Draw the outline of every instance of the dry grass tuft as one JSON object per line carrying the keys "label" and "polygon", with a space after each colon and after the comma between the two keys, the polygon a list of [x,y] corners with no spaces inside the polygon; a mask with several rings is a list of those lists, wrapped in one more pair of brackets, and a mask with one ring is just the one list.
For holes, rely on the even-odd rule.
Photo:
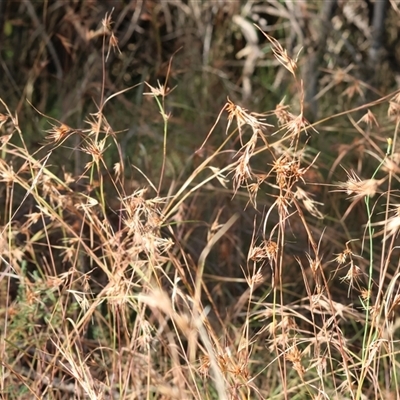
{"label": "dry grass tuft", "polygon": [[[326,120],[311,125],[305,117],[305,94],[297,58],[293,58],[278,40],[264,32],[276,62],[289,72],[299,101],[297,115],[282,101],[268,113],[253,112],[228,98],[199,151],[188,157],[186,168],[173,153],[175,91],[167,86],[173,70],[170,60],[164,83],[148,84],[153,120],[161,115],[161,134],[152,132],[156,139],[152,146],[140,143],[138,157],[127,158],[120,134],[107,108],[128,90],[109,92],[106,82],[107,60],[121,53],[119,40],[113,31],[112,13],[107,13],[97,30],[80,29],[86,42],[102,38],[103,82],[95,112],[89,112],[77,128],[38,112],[51,126],[42,130],[46,141],[33,151],[26,145],[17,112],[12,113],[2,99],[0,178],[1,201],[0,232],[1,289],[0,392],[3,399],[118,399],[330,399],[377,399],[399,394],[399,249],[400,207],[398,203],[398,94],[344,112],[358,136],[352,143],[324,143],[317,149]],[[349,84],[343,95],[352,98],[368,88],[342,71],[336,78]],[[79,172],[68,162],[57,168],[60,155],[65,151],[83,158]],[[174,4],[187,15],[201,11],[201,4]],[[385,142],[373,130],[385,126],[390,139]],[[368,112],[356,123],[352,115],[362,108]],[[378,105],[388,103],[389,113],[383,117]],[[330,117],[330,126],[341,120],[340,115]],[[168,7],[147,1],[146,7]],[[218,127],[226,115],[226,130]]]}

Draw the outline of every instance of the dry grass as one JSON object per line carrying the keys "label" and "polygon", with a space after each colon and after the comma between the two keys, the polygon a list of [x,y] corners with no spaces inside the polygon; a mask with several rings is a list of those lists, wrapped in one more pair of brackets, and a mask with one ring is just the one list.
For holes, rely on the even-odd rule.
{"label": "dry grass", "polygon": [[[159,174],[153,179],[138,167],[127,165],[118,135],[106,118],[105,104],[114,100],[121,92],[103,98],[96,113],[87,116],[84,128],[75,128],[48,117],[51,128],[47,130],[46,143],[35,152],[28,149],[17,116],[2,99],[0,177],[3,208],[0,228],[1,284],[0,393],[3,399],[307,399],[364,399],[399,398],[399,265],[398,143],[400,98],[397,93],[311,125],[304,116],[303,83],[297,72],[297,63],[277,40],[266,34],[276,60],[291,74],[300,103],[297,114],[282,102],[267,114],[252,112],[228,99],[194,158],[201,158],[189,173],[173,180],[168,176],[170,137],[167,83],[147,87],[163,122],[163,146]],[[345,114],[360,134],[356,145],[343,144],[331,166],[324,152],[313,152],[310,144],[327,121],[331,124]],[[72,151],[89,156],[83,172],[76,177],[66,164],[61,172],[55,168],[57,153],[71,142],[78,143]],[[109,14],[102,23],[110,44],[103,45],[104,63],[112,50],[118,52],[118,42],[113,33]],[[387,146],[371,127],[387,126]],[[227,116],[226,136],[218,137],[223,113]],[[121,156],[112,166],[105,159],[110,150]],[[362,109],[366,116],[355,122],[351,116]],[[372,113],[388,106],[388,117]],[[210,139],[220,147],[205,151]],[[337,182],[330,178],[342,174],[343,181]]]}

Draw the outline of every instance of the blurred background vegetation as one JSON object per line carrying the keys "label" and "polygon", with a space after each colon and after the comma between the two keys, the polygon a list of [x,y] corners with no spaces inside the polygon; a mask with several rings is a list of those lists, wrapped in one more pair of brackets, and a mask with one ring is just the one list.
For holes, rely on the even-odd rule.
{"label": "blurred background vegetation", "polygon": [[[33,1],[4,1],[0,3],[1,79],[1,96],[18,115],[30,147],[38,148],[43,140],[43,128],[48,129],[46,122],[31,105],[41,112],[75,128],[83,128],[83,120],[89,112],[96,112],[101,98],[132,87],[106,106],[107,119],[116,131],[121,130],[119,137],[126,159],[137,162],[149,174],[153,164],[158,165],[154,152],[162,143],[161,117],[154,114],[154,102],[142,94],[148,90],[144,82],[156,86],[158,81],[164,83],[168,74],[168,87],[177,87],[168,99],[167,110],[171,115],[170,150],[176,153],[171,166],[175,172],[182,168],[180,160],[199,147],[227,97],[254,111],[272,110],[283,99],[296,110],[300,101],[290,75],[271,54],[270,46],[254,24],[280,41],[291,57],[297,58],[305,89],[305,116],[312,122],[377,98],[396,89],[399,81],[400,62],[398,17],[400,12],[396,1],[181,1]],[[101,23],[107,15],[111,16],[114,39]],[[76,173],[82,172],[84,160],[75,152]],[[61,163],[72,157],[70,153],[63,151]],[[329,132],[336,140],[343,132]],[[105,68],[103,50],[104,43],[107,49]]]}

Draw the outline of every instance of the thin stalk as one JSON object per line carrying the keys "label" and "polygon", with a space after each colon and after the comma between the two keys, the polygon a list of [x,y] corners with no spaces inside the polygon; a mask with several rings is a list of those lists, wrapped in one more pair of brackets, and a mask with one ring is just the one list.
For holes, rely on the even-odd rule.
{"label": "thin stalk", "polygon": [[[365,308],[365,324],[362,348],[362,370],[357,391],[356,399],[361,399],[363,382],[365,378],[367,370],[367,364],[368,349],[373,340],[377,337],[378,332],[374,332],[373,325],[370,326],[369,322],[370,312],[370,303],[373,281],[374,250],[374,240],[373,242],[374,229],[371,222],[372,212],[370,200],[370,196],[366,196],[364,200],[365,201],[368,220],[367,227],[368,225],[369,245],[369,251],[370,255],[369,260],[368,285],[368,295],[364,306]],[[386,156],[382,160],[374,172],[371,178],[374,179],[384,163],[387,156],[391,154],[392,140],[389,138]]]}

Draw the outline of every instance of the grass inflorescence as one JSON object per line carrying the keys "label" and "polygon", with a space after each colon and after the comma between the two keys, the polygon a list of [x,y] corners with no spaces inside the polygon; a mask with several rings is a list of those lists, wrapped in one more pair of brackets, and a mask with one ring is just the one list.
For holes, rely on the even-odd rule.
{"label": "grass inflorescence", "polygon": [[[400,228],[398,127],[400,119],[400,97],[397,93],[312,123],[305,118],[304,82],[298,73],[298,63],[273,36],[265,35],[276,61],[286,69],[294,83],[298,103],[295,111],[283,100],[267,113],[253,112],[228,98],[197,149],[180,163],[187,166],[177,173],[173,160],[174,128],[170,123],[168,78],[156,86],[146,83],[146,97],[154,100],[154,119],[161,115],[161,142],[154,149],[154,166],[127,158],[121,140],[121,131],[114,130],[106,109],[123,91],[106,96],[103,86],[97,111],[82,119],[83,127],[75,128],[31,108],[49,123],[43,143],[34,151],[27,146],[17,116],[2,98],[0,178],[2,204],[0,227],[1,293],[0,392],[3,399],[41,398],[46,399],[347,399],[396,398],[399,392],[399,268],[398,233]],[[328,139],[320,146],[321,136],[345,116],[358,135],[352,143],[333,143]],[[103,69],[111,51],[119,52],[109,13],[103,23],[109,42],[103,42]],[[65,149],[85,161],[79,174],[71,163],[60,166],[58,156]],[[364,113],[357,122],[353,114]],[[383,125],[386,137],[380,134]]]}

